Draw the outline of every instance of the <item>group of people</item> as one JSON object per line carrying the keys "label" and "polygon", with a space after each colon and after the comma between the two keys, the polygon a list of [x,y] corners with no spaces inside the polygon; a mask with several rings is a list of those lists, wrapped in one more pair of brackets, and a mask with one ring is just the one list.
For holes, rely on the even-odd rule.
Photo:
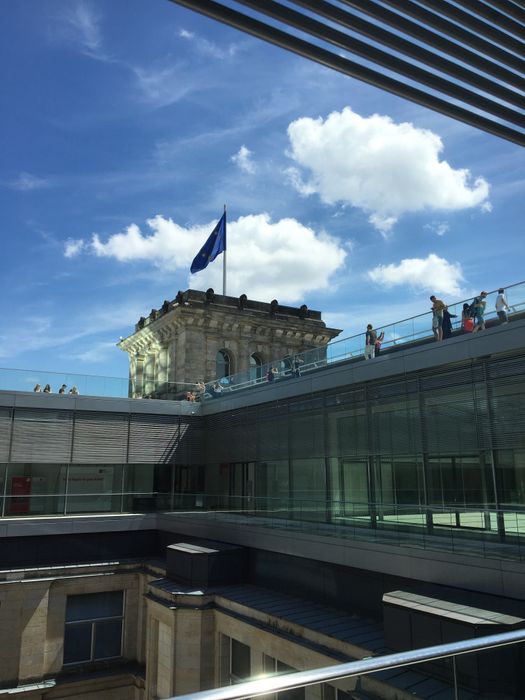
{"label": "group of people", "polygon": [[200,381],[195,385],[197,390],[191,390],[187,391],[185,397],[187,401],[192,402],[200,401],[204,395],[206,391],[206,387],[204,382]]}
{"label": "group of people", "polygon": [[[78,387],[72,386],[68,393],[66,384],[62,384],[58,392],[60,394],[65,394],[67,393],[71,395],[79,395]],[[35,386],[33,391],[37,393],[49,393],[47,394],[53,393],[50,384],[46,384],[43,389],[38,382]]]}
{"label": "group of people", "polygon": [[[483,291],[470,303],[464,303],[461,318],[461,327],[464,332],[476,332],[485,329],[485,316],[487,291]],[[432,330],[436,341],[438,341],[452,337],[452,319],[458,315],[450,313],[446,304],[435,296],[430,296],[432,316]],[[384,332],[379,333],[368,323],[365,336],[365,359],[370,359],[379,355],[382,341],[384,340]],[[508,323],[508,313],[510,309],[504,288],[500,288],[495,303],[495,307],[499,321],[503,324]]]}
{"label": "group of people", "polygon": [[365,351],[364,355],[366,360],[376,357],[380,354],[381,346],[384,339],[384,331],[382,331],[378,334],[373,328],[372,324],[368,324],[365,336]]}
{"label": "group of people", "polygon": [[[485,330],[485,313],[487,304],[486,299],[488,295],[487,291],[482,291],[470,304],[467,302],[463,304],[461,319],[461,327],[464,332],[477,332],[481,330]],[[431,309],[433,314],[432,327],[435,339],[438,341],[451,337],[452,333],[452,324],[451,319],[457,316],[449,312],[446,304],[441,300],[432,295],[430,298],[432,305]],[[499,288],[495,304],[495,307],[499,321],[503,324],[508,323],[508,313],[510,309],[506,296],[504,288]]]}

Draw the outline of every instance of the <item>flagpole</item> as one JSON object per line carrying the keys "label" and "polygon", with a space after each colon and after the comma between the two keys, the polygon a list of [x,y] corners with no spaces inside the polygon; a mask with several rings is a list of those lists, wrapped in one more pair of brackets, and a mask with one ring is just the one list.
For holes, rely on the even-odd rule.
{"label": "flagpole", "polygon": [[[227,295],[226,294],[226,246],[223,253],[223,296]],[[225,237],[226,235],[226,206],[224,203],[225,229]]]}

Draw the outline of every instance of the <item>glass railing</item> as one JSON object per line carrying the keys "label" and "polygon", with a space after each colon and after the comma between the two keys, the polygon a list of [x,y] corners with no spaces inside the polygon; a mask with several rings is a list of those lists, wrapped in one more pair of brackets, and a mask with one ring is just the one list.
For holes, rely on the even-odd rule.
{"label": "glass railing", "polygon": [[423,504],[375,503],[364,500],[348,501],[333,499],[327,501],[319,498],[255,497],[209,494],[174,494],[170,511],[191,516],[199,514],[217,524],[249,522],[253,526],[290,530],[323,536],[369,541],[385,544],[451,552],[486,558],[525,560],[525,509],[513,508],[498,508],[485,504]]}
{"label": "glass railing", "polygon": [[144,398],[174,400],[184,400],[199,401],[202,393],[201,387],[193,383],[188,383],[157,381],[144,377],[138,382],[126,378],[91,375],[65,372],[55,372],[44,370],[32,370],[0,368],[0,390],[8,391],[31,392],[46,394],[58,394],[65,397],[86,396],[122,398]]}
{"label": "glass railing", "polygon": [[[343,361],[364,360],[365,334],[361,333],[350,337],[334,341],[326,346],[312,349],[282,358],[207,383],[204,398],[209,399],[221,397],[229,392],[260,386],[305,375],[311,372]],[[390,324],[375,328],[378,335],[384,335],[381,345],[381,353],[390,353],[400,346],[406,346],[413,343],[430,342],[434,337],[432,326],[433,315],[431,310],[422,314]],[[516,318],[525,312],[525,282],[521,282],[505,288],[506,296],[510,309],[508,313],[509,319]],[[474,298],[449,304],[448,311],[451,316],[451,335],[456,336],[462,333],[462,313],[465,305],[470,306]],[[487,327],[501,323],[495,308],[498,289],[487,293],[484,317]]]}
{"label": "glass railing", "polygon": [[[525,642],[525,630],[519,629],[505,632],[378,656],[372,655],[358,660],[312,669],[282,674],[263,674],[257,677],[217,688],[178,696],[168,700],[243,700],[254,697],[275,698],[324,698],[419,697],[435,697],[455,699],[476,697],[511,698],[523,697],[515,694],[522,679],[522,667],[519,654],[512,653],[512,648],[504,656],[502,647],[512,646]],[[403,690],[389,684],[393,678],[395,669],[410,670],[412,685],[420,680],[421,687],[417,690]],[[367,677],[372,674],[379,674],[378,680],[384,682],[384,686],[367,684]],[[427,664],[420,676],[417,671],[423,663]],[[481,651],[481,659],[474,656]],[[431,680],[427,674],[438,677]]]}
{"label": "glass railing", "polygon": [[[244,372],[240,372],[206,384],[170,382],[151,377],[146,373],[134,379],[54,371],[0,368],[0,391],[11,391],[47,393],[45,389],[49,386],[49,392],[66,396],[86,396],[198,401],[218,397],[227,392],[240,390],[305,375],[311,372],[344,361],[360,361],[364,359],[364,333],[335,341],[325,346],[275,360]],[[393,352],[399,346],[432,340],[432,312],[422,314],[374,329],[380,334],[384,334],[381,353]],[[510,308],[509,316],[511,320],[525,313],[525,281],[506,288],[506,295]],[[452,335],[462,333],[461,318],[463,305],[472,301],[458,302],[447,306],[452,318]],[[495,289],[487,295],[485,318],[488,326],[499,322],[495,308],[495,301],[498,293]]]}
{"label": "glass railing", "polygon": [[155,512],[172,513],[181,516],[201,516],[212,522],[214,527],[220,524],[249,522],[251,526],[297,531],[323,536],[445,551],[486,558],[525,560],[525,508],[498,508],[485,504],[408,504],[367,502],[365,498],[353,501],[307,497],[250,497],[238,495],[192,493],[174,493],[170,491],[136,491],[107,488],[102,492],[80,492],[65,488],[59,493],[25,493],[18,487],[16,492],[4,481],[5,492],[0,493],[0,515],[5,518],[41,517],[86,514],[117,514]]}

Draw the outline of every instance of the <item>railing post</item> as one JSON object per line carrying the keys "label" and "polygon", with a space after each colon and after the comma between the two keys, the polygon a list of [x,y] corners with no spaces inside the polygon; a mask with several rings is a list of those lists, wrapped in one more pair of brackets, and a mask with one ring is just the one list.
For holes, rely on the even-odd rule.
{"label": "railing post", "polygon": [[459,700],[458,688],[457,679],[456,658],[456,656],[452,656],[453,675],[454,691],[454,700]]}

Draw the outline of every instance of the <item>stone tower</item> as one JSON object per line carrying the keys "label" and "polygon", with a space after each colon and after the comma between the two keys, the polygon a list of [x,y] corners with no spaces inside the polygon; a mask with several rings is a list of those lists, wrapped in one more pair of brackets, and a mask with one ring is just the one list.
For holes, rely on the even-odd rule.
{"label": "stone tower", "polygon": [[119,347],[130,355],[130,395],[135,396],[158,396],[183,390],[200,381],[209,381],[238,372],[255,373],[267,363],[314,348],[323,347],[342,331],[326,327],[320,312],[309,309],[304,305],[298,308],[280,305],[276,299],[269,303],[250,300],[244,294],[237,298],[215,294],[211,288],[205,292],[190,289],[179,293],[173,301],[165,301],[159,309],[153,309],[147,318],[141,317],[137,323],[133,334],[119,342]]}

